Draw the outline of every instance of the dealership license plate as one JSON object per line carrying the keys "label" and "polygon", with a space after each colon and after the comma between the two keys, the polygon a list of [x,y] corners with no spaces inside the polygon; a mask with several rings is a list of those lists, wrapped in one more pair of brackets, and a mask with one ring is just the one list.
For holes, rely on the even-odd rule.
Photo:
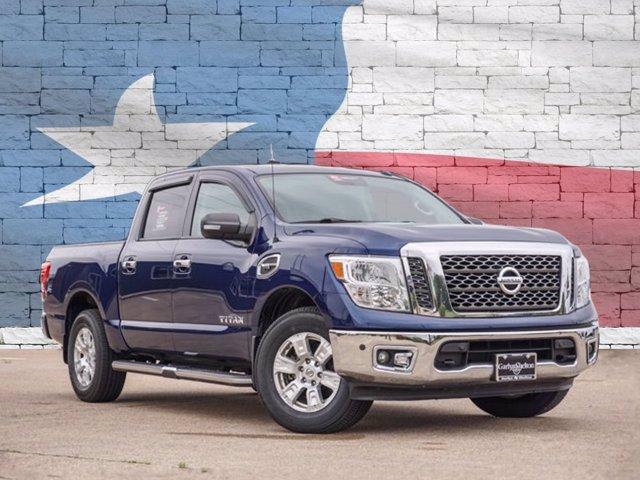
{"label": "dealership license plate", "polygon": [[499,382],[517,381],[536,380],[536,369],[537,353],[519,353],[517,354],[497,354],[495,361],[495,380]]}

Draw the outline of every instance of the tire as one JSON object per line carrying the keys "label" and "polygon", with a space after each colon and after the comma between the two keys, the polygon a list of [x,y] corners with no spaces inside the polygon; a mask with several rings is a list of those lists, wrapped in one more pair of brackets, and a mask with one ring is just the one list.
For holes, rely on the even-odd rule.
{"label": "tire", "polygon": [[[79,313],[70,329],[67,355],[70,380],[76,395],[82,401],[94,403],[114,401],[121,394],[126,378],[126,372],[115,372],[111,367],[114,356],[112,351],[109,347],[103,325],[103,321],[98,311],[90,308]],[[78,359],[81,366],[77,370],[76,363]],[[86,367],[93,363],[93,370]],[[78,349],[75,347],[78,341]],[[93,343],[93,351],[90,347]],[[89,361],[93,358],[93,362]]]}
{"label": "tire", "polygon": [[526,418],[541,415],[550,411],[554,408],[564,399],[569,390],[561,390],[563,391],[535,393],[526,394],[522,396],[510,398],[508,397],[495,397],[471,398],[471,401],[479,408],[485,412],[497,417],[510,418]]}
{"label": "tire", "polygon": [[[349,387],[347,381],[333,372],[332,357],[320,352],[330,352],[329,336],[323,318],[315,307],[303,307],[284,314],[271,325],[260,342],[255,362],[257,390],[263,403],[274,420],[288,430],[299,433],[333,433],[350,428],[365,416],[373,402],[352,400],[349,396]],[[277,355],[280,360],[284,357],[280,353],[288,349],[292,357],[285,357],[285,361],[291,360],[295,365],[287,363],[286,368],[297,373],[280,373],[274,364]],[[282,393],[296,390],[298,385],[307,390],[298,390],[300,394],[287,402]],[[308,345],[307,354],[298,356],[298,350],[291,341],[292,337],[300,341],[295,345]],[[307,364],[305,359],[313,359]]]}

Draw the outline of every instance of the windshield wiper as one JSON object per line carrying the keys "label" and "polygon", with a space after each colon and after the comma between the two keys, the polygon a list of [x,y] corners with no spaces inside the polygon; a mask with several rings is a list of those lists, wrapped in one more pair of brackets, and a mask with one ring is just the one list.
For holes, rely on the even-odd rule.
{"label": "windshield wiper", "polygon": [[293,222],[295,224],[320,223],[326,224],[343,223],[362,223],[362,220],[352,220],[333,217],[329,217],[316,220],[307,220],[303,221]]}

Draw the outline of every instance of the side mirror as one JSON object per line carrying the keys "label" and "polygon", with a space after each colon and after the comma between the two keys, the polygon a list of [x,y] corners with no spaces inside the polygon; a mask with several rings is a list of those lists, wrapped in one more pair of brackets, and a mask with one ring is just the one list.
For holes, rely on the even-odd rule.
{"label": "side mirror", "polygon": [[480,219],[472,217],[466,217],[469,222],[474,225],[484,225],[484,222]]}
{"label": "side mirror", "polygon": [[201,221],[201,233],[204,238],[213,239],[248,241],[252,238],[252,228],[248,225],[242,226],[238,215],[234,213],[212,213],[204,216]]}

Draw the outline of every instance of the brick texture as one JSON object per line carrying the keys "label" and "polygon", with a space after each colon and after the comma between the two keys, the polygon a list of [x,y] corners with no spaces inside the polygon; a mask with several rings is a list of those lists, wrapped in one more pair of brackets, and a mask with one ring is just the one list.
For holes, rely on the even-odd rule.
{"label": "brick texture", "polygon": [[[143,186],[152,175],[192,165],[264,162],[272,144],[280,161],[335,163],[361,168],[388,169],[415,179],[438,192],[465,212],[496,223],[555,228],[583,247],[594,263],[594,295],[607,325],[638,325],[640,314],[632,294],[640,290],[640,22],[638,0],[392,0],[8,0],[0,4],[0,326],[38,324],[40,305],[36,280],[38,266],[53,244],[123,238]],[[153,96],[140,86],[149,81]]]}

